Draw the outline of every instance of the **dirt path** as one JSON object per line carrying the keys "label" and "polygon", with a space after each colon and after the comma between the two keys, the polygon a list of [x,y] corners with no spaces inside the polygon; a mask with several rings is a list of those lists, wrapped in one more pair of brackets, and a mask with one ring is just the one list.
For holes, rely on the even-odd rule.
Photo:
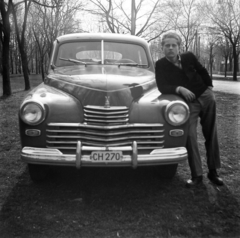
{"label": "dirt path", "polygon": [[217,91],[227,93],[240,95],[240,82],[227,81],[219,80],[214,80],[213,83],[214,87],[214,91]]}

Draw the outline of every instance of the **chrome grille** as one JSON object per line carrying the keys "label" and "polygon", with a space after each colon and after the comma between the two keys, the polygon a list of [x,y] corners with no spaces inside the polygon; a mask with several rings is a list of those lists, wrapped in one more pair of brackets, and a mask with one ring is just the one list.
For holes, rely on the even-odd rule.
{"label": "chrome grille", "polygon": [[112,106],[108,108],[107,107],[95,106],[85,106],[84,109],[84,121],[88,124],[96,124],[107,125],[111,124],[112,125],[121,124],[125,124],[127,123],[129,119],[128,108],[124,106],[122,107],[116,107]]}
{"label": "chrome grille", "polygon": [[52,148],[56,148],[62,150],[76,150],[77,141],[81,141],[82,145],[89,146],[123,146],[132,145],[132,141],[136,141],[138,145],[138,150],[151,150],[164,147],[164,129],[162,124],[131,124],[123,125],[105,126],[91,125],[79,123],[49,123],[46,130],[47,134],[47,147]]}

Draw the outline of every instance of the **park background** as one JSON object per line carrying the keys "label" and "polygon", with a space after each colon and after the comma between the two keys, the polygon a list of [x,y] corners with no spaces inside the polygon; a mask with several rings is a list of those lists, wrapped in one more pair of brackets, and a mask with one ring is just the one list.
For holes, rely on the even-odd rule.
{"label": "park background", "polygon": [[171,30],[179,33],[183,41],[181,51],[190,51],[194,52],[203,65],[208,69],[210,75],[216,74],[229,77],[236,82],[239,70],[240,36],[240,2],[236,0],[122,0],[40,0],[0,0],[0,71],[2,75],[2,96],[8,96],[12,94],[10,76],[14,74],[22,74],[24,78],[25,90],[31,89],[31,84],[29,78],[29,74],[41,74],[43,80],[46,75],[53,42],[60,35],[78,32],[113,33],[129,34],[141,37],[149,42],[154,61],[162,57],[161,40],[164,33]]}
{"label": "park background", "polygon": [[200,189],[190,190],[185,188],[185,182],[189,177],[190,172],[187,163],[181,164],[175,177],[171,180],[161,180],[153,170],[82,170],[78,172],[72,169],[67,170],[59,168],[51,178],[40,184],[35,184],[30,180],[26,165],[20,160],[21,146],[18,127],[18,112],[21,101],[30,89],[40,84],[46,75],[52,44],[56,37],[64,34],[78,32],[107,32],[129,34],[140,36],[149,42],[154,61],[162,57],[161,44],[162,35],[167,31],[172,30],[176,31],[181,35],[183,42],[181,51],[192,50],[213,76],[223,80],[229,84],[239,85],[239,82],[229,82],[237,80],[238,66],[240,27],[240,19],[239,0],[213,0],[209,1],[187,0],[78,0],[0,0],[0,69],[2,76],[0,76],[0,100],[0,237],[22,237],[26,238],[59,237],[102,237],[106,238],[119,237],[155,237],[190,238],[194,237],[215,238],[238,238],[240,234],[240,164],[239,160],[240,136],[240,117],[239,113],[240,95],[225,91],[216,91],[218,128],[222,163],[220,174],[226,184],[221,188],[210,183],[206,177],[207,171],[203,138],[198,127],[200,150],[204,168],[204,184]]}

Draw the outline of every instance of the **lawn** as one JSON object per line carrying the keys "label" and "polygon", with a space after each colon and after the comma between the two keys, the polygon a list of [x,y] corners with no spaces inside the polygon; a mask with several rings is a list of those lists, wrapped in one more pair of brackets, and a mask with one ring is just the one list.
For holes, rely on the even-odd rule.
{"label": "lawn", "polygon": [[[11,81],[13,94],[9,98],[0,98],[0,231],[1,237],[68,237],[82,237],[86,238],[99,237],[137,237],[168,237],[179,238],[208,237],[235,238],[240,237],[240,135],[240,96],[216,92],[218,130],[220,143],[222,164],[220,175],[226,184],[222,187],[217,187],[210,183],[206,177],[207,171],[205,159],[204,141],[199,128],[199,143],[204,166],[204,185],[196,189],[185,189],[185,182],[189,177],[190,171],[187,163],[180,164],[176,175],[172,180],[160,179],[153,168],[143,168],[135,170],[129,169],[82,169],[78,172],[73,168],[56,168],[52,176],[42,183],[36,184],[30,180],[26,166],[20,159],[20,152],[21,148],[18,129],[18,108],[25,93],[22,77],[13,77]],[[39,76],[34,75],[29,78],[33,87],[42,82]],[[2,90],[0,85],[0,95]]]}

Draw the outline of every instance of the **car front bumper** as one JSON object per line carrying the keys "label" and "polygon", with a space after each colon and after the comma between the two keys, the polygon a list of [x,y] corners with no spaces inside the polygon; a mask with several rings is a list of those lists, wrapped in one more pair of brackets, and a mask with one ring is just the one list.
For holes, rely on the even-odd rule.
{"label": "car front bumper", "polygon": [[[188,156],[186,148],[184,147],[157,149],[153,150],[150,154],[142,154],[138,155],[137,150],[137,143],[133,142],[132,146],[114,147],[101,147],[81,146],[81,142],[79,140],[77,144],[76,154],[64,154],[57,149],[49,148],[23,147],[21,154],[21,159],[27,163],[36,164],[52,165],[69,166],[74,166],[79,169],[81,167],[131,167],[136,168],[140,166],[160,165],[175,164],[182,162],[186,160]],[[90,155],[82,155],[82,151],[131,151],[130,155],[123,155],[121,162],[93,162]]]}

